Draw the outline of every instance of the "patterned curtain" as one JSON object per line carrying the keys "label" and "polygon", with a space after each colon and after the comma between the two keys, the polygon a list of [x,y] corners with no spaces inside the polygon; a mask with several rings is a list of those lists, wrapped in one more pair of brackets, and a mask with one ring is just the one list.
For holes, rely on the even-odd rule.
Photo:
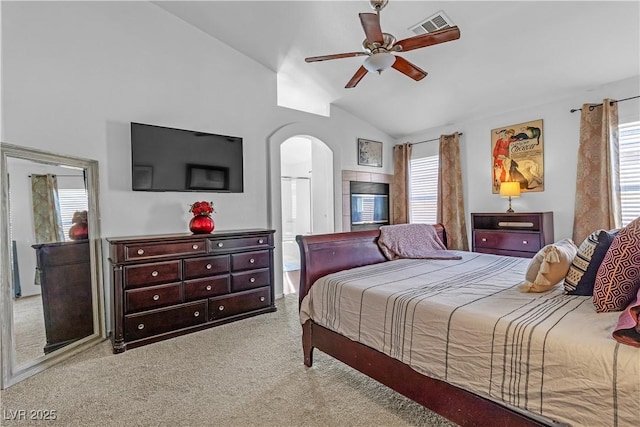
{"label": "patterned curtain", "polygon": [[[50,174],[42,175],[31,174],[31,179],[33,216],[34,220],[35,240],[37,244],[44,243],[64,241],[64,235],[62,225],[58,195],[57,179],[55,175]],[[40,285],[40,274],[36,271],[34,282],[36,285]]]}
{"label": "patterned curtain", "polygon": [[411,156],[411,145],[407,143],[394,146],[394,174],[392,184],[392,213],[391,224],[402,224],[409,223],[409,205],[408,201],[409,163]]}
{"label": "patterned curtain", "polygon": [[580,128],[580,141],[578,153],[575,208],[574,214],[573,239],[578,245],[592,232],[599,229],[611,229],[620,228],[622,219],[621,214],[621,206],[619,170],[618,111],[616,102],[606,98],[601,105],[584,104],[582,108]]}
{"label": "patterned curtain", "polygon": [[36,175],[31,175],[32,201],[34,222],[35,238],[36,243],[60,242],[65,240],[63,231],[58,194],[57,180],[56,176],[51,174],[41,175]]}
{"label": "patterned curtain", "polygon": [[459,139],[459,133],[457,132],[452,135],[441,135],[439,143],[439,161],[438,194],[437,222],[444,224],[447,233],[448,249],[465,250],[469,249],[466,226],[461,171]]}

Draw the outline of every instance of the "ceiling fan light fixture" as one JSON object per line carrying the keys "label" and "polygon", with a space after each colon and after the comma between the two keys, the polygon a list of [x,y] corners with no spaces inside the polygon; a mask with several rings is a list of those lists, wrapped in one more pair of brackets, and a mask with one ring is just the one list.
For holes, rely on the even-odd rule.
{"label": "ceiling fan light fixture", "polygon": [[396,59],[394,55],[388,52],[379,52],[371,55],[365,60],[363,66],[370,72],[376,72],[380,73],[393,65]]}

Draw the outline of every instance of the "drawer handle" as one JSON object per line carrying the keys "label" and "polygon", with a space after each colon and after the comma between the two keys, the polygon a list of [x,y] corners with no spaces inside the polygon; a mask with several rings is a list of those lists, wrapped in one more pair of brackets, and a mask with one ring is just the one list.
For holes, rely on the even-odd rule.
{"label": "drawer handle", "polygon": [[488,240],[486,238],[482,238],[481,240],[482,242],[486,242]]}
{"label": "drawer handle", "polygon": [[206,269],[209,270],[213,267],[212,266],[210,263],[206,265]]}
{"label": "drawer handle", "polygon": [[251,277],[249,281],[252,283],[253,283],[257,280],[253,277]]}
{"label": "drawer handle", "polygon": [[200,313],[198,312],[200,311],[195,311],[194,313],[194,317],[198,317]]}
{"label": "drawer handle", "polygon": [[263,239],[259,239],[258,242],[258,244],[263,244],[264,242],[264,240]]}
{"label": "drawer handle", "polygon": [[211,285],[207,285],[206,288],[207,291],[209,291],[213,288],[212,287]]}
{"label": "drawer handle", "polygon": [[261,296],[260,299],[261,302],[264,302],[265,301],[265,297],[263,296]]}
{"label": "drawer handle", "polygon": [[192,247],[192,249],[196,250],[197,248],[198,250],[198,245],[197,244],[193,244]]}
{"label": "drawer handle", "polygon": [[140,324],[136,327],[140,330],[144,329],[145,325],[144,327],[144,324],[140,323],[142,324]]}
{"label": "drawer handle", "polygon": [[255,259],[254,258],[250,258],[249,263],[253,264],[254,262],[255,264]]}
{"label": "drawer handle", "polygon": [[218,242],[217,245],[220,249],[221,248],[224,246],[223,242]]}
{"label": "drawer handle", "polygon": [[526,245],[527,243],[528,245],[528,241],[527,240],[523,240],[522,243]]}
{"label": "drawer handle", "polygon": [[139,254],[137,255],[142,255],[144,254],[144,250],[142,249],[138,249],[137,253]]}
{"label": "drawer handle", "polygon": [[154,301],[158,301],[160,298],[160,296],[156,294],[154,295],[152,296],[154,297],[152,297]]}
{"label": "drawer handle", "polygon": [[222,305],[220,305],[218,309],[219,311],[223,311],[224,310],[224,306]]}
{"label": "drawer handle", "polygon": [[154,270],[151,274],[153,277],[157,277],[159,273],[157,273],[159,272]]}

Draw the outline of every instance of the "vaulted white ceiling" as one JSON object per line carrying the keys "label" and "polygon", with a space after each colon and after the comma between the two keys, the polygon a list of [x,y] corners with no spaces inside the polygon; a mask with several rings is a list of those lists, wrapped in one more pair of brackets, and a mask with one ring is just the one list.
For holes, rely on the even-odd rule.
{"label": "vaulted white ceiling", "polygon": [[640,1],[411,1],[391,0],[381,14],[382,31],[393,34],[398,40],[416,35],[408,29],[441,9],[461,29],[461,38],[457,40],[400,54],[406,59],[428,72],[428,76],[418,83],[391,68],[380,75],[369,73],[354,89],[343,88],[366,57],[356,57],[306,64],[305,57],[361,50],[364,34],[358,16],[359,12],[373,12],[367,0],[339,1],[160,1],[155,4],[276,72],[300,78],[302,91],[324,92],[331,103],[371,123],[394,138],[492,113],[545,103],[640,74]]}

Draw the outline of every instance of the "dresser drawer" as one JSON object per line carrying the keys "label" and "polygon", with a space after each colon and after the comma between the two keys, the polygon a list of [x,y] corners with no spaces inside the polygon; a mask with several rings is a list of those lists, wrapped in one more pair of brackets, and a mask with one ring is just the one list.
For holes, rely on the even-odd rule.
{"label": "dresser drawer", "polygon": [[184,282],[185,300],[189,301],[198,299],[202,299],[228,293],[230,292],[230,277],[227,273],[226,275],[217,276],[200,279],[189,280]]}
{"label": "dresser drawer", "polygon": [[185,278],[189,279],[208,276],[228,272],[229,270],[229,255],[219,255],[219,256],[199,258],[189,259],[184,259],[184,270]]}
{"label": "dresser drawer", "polygon": [[174,307],[154,310],[151,312],[129,315],[125,315],[125,329],[124,333],[126,341],[132,341],[201,324],[206,323],[206,314],[207,302],[201,302],[185,304],[178,307]]}
{"label": "dresser drawer", "polygon": [[124,248],[126,260],[139,260],[170,256],[178,256],[204,254],[206,253],[206,240],[203,239],[186,242],[170,242],[159,244],[127,244]]}
{"label": "dresser drawer", "polygon": [[148,287],[125,291],[125,309],[127,313],[151,309],[182,302],[181,299],[181,288],[180,283],[174,283],[172,284]]}
{"label": "dresser drawer", "polygon": [[231,255],[231,263],[232,271],[237,271],[251,269],[264,268],[270,265],[270,251],[256,251],[254,252],[250,252],[234,254]]}
{"label": "dresser drawer", "polygon": [[510,250],[506,250],[489,248],[476,248],[474,252],[483,253],[497,255],[509,256],[513,257],[532,258],[536,255],[537,252],[526,252]]}
{"label": "dresser drawer", "polygon": [[269,286],[258,289],[209,299],[209,320],[211,321],[254,310],[271,306],[271,295]]}
{"label": "dresser drawer", "polygon": [[213,238],[209,240],[209,245],[210,251],[222,251],[245,248],[262,247],[267,248],[271,246],[271,235],[267,236],[261,236],[237,238],[226,239],[222,238]]}
{"label": "dresser drawer", "polygon": [[231,273],[231,290],[234,292],[270,285],[270,271],[268,267],[264,269],[247,271],[240,273]]}
{"label": "dresser drawer", "polygon": [[128,266],[124,266],[124,284],[126,288],[131,288],[178,281],[181,280],[181,260],[170,261],[144,264]]}
{"label": "dresser drawer", "polygon": [[539,233],[531,232],[494,231],[476,231],[474,234],[474,246],[478,251],[483,248],[494,249],[529,252],[536,252],[541,249],[540,237]]}

